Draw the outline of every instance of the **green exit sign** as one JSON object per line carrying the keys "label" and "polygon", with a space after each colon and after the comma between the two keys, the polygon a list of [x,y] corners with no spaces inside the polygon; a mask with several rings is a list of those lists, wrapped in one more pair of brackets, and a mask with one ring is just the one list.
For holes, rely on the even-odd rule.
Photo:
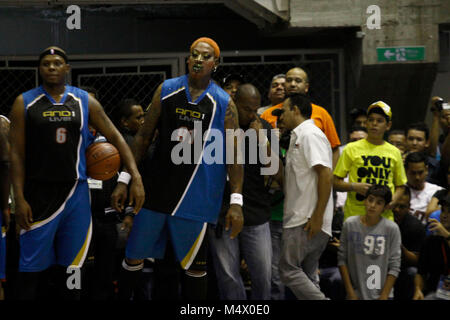
{"label": "green exit sign", "polygon": [[378,62],[393,62],[414,61],[420,61],[425,60],[425,46],[415,46],[413,47],[381,47],[376,49],[377,51]]}

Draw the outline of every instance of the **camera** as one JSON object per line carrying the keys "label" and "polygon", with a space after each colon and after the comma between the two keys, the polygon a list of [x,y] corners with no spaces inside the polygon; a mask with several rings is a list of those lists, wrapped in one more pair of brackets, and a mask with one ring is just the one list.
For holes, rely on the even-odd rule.
{"label": "camera", "polygon": [[442,98],[440,98],[436,101],[435,101],[433,106],[432,107],[431,111],[439,111],[446,110],[450,109],[450,104],[446,103]]}
{"label": "camera", "polygon": [[440,111],[444,110],[443,109],[444,100],[442,98],[438,98],[440,99],[438,100],[434,103],[435,110]]}

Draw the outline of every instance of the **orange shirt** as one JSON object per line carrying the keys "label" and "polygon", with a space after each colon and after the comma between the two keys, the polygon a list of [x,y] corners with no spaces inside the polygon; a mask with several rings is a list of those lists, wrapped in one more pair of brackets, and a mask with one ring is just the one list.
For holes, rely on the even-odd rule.
{"label": "orange shirt", "polygon": [[[312,110],[311,119],[313,119],[317,127],[321,129],[327,137],[329,141],[332,148],[334,148],[340,145],[340,140],[337,134],[333,119],[327,111],[327,110],[320,106],[312,104]],[[272,115],[272,111],[276,109],[282,108],[282,103],[281,103],[266,110],[261,116],[261,118],[267,121],[275,129],[277,125],[277,117]]]}

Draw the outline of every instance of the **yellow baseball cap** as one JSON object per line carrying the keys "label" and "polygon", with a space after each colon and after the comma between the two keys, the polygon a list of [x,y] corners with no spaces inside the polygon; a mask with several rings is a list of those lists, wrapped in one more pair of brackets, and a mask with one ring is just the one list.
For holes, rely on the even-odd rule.
{"label": "yellow baseball cap", "polygon": [[368,107],[367,112],[368,115],[372,109],[376,108],[380,108],[383,112],[388,118],[390,121],[392,118],[392,112],[390,106],[385,103],[386,102],[380,101],[378,101],[373,103]]}

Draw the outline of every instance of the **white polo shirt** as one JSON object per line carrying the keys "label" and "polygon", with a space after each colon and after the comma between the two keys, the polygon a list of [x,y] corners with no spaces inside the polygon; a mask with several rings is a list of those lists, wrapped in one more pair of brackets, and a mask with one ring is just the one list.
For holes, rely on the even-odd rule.
{"label": "white polo shirt", "polygon": [[[311,216],[316,206],[318,197],[318,177],[313,167],[316,165],[322,165],[332,169],[332,152],[330,144],[324,133],[315,125],[313,120],[308,119],[292,130],[289,149],[286,156],[285,183],[284,189],[285,193],[283,224],[283,228],[292,228],[306,223]],[[327,234],[332,236],[331,229],[333,214],[333,207],[332,194],[330,190],[329,199],[324,212],[322,230]]]}
{"label": "white polo shirt", "polygon": [[427,182],[425,182],[423,190],[417,190],[411,187],[410,186],[411,195],[410,206],[411,210],[416,211],[420,211],[425,212],[430,201],[434,194],[438,191],[444,189],[437,185]]}

